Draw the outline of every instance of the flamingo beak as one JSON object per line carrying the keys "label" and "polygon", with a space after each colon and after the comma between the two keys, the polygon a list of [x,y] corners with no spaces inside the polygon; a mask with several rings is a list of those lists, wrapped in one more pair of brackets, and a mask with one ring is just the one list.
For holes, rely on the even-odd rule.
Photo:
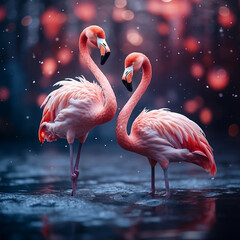
{"label": "flamingo beak", "polygon": [[125,70],[122,77],[122,81],[124,85],[127,89],[128,91],[132,92],[133,90],[132,83],[133,69],[133,65],[129,66],[131,67],[125,68]]}
{"label": "flamingo beak", "polygon": [[100,50],[101,56],[101,65],[104,65],[106,61],[110,55],[110,49],[107,44],[105,39],[101,38],[98,38],[97,36],[97,45]]}

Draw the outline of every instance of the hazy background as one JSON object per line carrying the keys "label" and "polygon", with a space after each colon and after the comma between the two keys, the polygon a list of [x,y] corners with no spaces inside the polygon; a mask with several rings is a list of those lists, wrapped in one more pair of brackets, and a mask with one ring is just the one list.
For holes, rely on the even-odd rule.
{"label": "hazy background", "polygon": [[[106,39],[111,49],[111,56],[104,66],[100,66],[100,54],[98,49],[92,49],[92,57],[109,79],[117,98],[118,106],[118,111],[113,121],[94,129],[89,136],[87,142],[94,142],[115,143],[115,127],[117,115],[122,107],[130,96],[122,84],[121,79],[125,57],[131,52],[136,51],[142,52],[148,56],[152,64],[153,70],[153,77],[149,88],[137,106],[132,116],[133,120],[145,106],[150,110],[165,107],[189,117],[202,127],[213,146],[220,142],[239,143],[240,105],[240,72],[239,68],[240,58],[240,28],[239,15],[240,1],[194,0],[141,0],[135,1],[115,0],[82,1],[44,0],[1,0],[0,5],[0,140],[6,142],[29,142],[39,144],[37,134],[42,112],[39,107],[46,96],[54,89],[52,85],[61,79],[83,75],[90,81],[94,80],[93,76],[83,63],[79,61],[78,39],[81,32],[84,28],[92,24],[96,24],[102,27],[106,33]],[[133,85],[135,90],[142,74],[138,73],[134,76]]]}

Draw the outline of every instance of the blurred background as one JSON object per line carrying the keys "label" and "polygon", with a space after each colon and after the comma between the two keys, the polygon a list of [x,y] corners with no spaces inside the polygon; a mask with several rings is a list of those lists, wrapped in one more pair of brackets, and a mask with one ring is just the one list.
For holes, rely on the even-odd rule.
{"label": "blurred background", "polygon": [[[165,107],[185,115],[200,125],[205,132],[213,147],[219,142],[238,143],[240,138],[239,130],[240,118],[239,108],[240,104],[240,24],[239,17],[240,1],[214,0],[140,0],[136,1],[124,0],[105,0],[91,1],[71,0],[67,1],[59,0],[1,0],[0,7],[0,142],[28,142],[39,144],[37,133],[42,114],[41,104],[47,95],[54,89],[53,84],[67,77],[73,78],[77,76],[84,75],[89,81],[93,81],[94,77],[83,62],[79,58],[78,41],[81,31],[86,27],[92,24],[97,24],[105,30],[107,42],[111,49],[111,57],[104,66],[100,66],[100,54],[98,49],[91,49],[93,59],[108,78],[115,92],[118,103],[118,111],[113,121],[94,129],[88,137],[88,142],[116,142],[115,135],[115,126],[118,113],[130,96],[120,80],[124,69],[124,60],[127,55],[134,51],[142,52],[148,56],[152,64],[153,70],[153,78],[148,90],[140,101],[131,117],[133,120],[145,106],[149,110]],[[134,76],[133,85],[135,89],[141,77],[141,72]]]}

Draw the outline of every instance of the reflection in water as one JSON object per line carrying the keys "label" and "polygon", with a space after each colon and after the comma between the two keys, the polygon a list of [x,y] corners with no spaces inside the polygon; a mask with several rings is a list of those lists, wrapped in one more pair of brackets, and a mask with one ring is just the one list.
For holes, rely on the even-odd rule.
{"label": "reflection in water", "polygon": [[215,198],[206,198],[199,192],[184,192],[186,191],[176,194],[173,199],[153,208],[145,207],[142,212],[138,222],[134,225],[130,226],[127,231],[123,229],[119,232],[123,238],[128,240],[139,239],[147,239],[170,238],[180,237],[184,239],[199,239],[206,235],[211,229],[213,227],[216,220],[215,213]]}
{"label": "reflection in water", "polygon": [[[137,239],[179,238],[184,239],[200,239],[207,235],[216,222],[215,211],[215,198],[207,198],[200,192],[196,192],[192,191],[183,191],[175,193],[173,199],[166,201],[159,196],[151,197],[145,194],[140,194],[123,195],[128,199],[127,202],[123,203],[125,206],[122,211],[118,213],[118,220],[122,219],[122,222],[113,219],[104,223],[104,215],[101,220],[97,215],[92,219],[92,223],[97,223],[96,225],[100,227],[109,234],[108,229],[111,228],[115,230],[112,235],[120,239],[132,240]],[[42,228],[41,233],[45,239],[56,239],[56,236],[60,228],[63,235],[74,236],[78,234],[83,235],[85,231],[91,232],[97,227],[93,224],[87,227],[83,227],[84,222],[69,221],[63,224],[49,220],[48,214],[43,214],[41,219],[42,223]],[[109,199],[114,199],[114,195],[110,196],[99,196],[91,201],[95,202],[98,201],[103,203],[108,202],[109,206],[115,205],[116,208],[119,202],[114,200],[110,203]],[[148,205],[154,201],[163,203],[153,207]],[[142,197],[147,199],[144,205],[139,206],[138,201],[142,201]],[[138,214],[133,213],[139,210]],[[132,202],[128,202],[130,198]]]}

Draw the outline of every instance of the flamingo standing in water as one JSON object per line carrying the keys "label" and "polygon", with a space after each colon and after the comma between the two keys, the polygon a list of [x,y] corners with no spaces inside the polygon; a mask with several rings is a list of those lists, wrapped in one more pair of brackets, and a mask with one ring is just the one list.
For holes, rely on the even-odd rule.
{"label": "flamingo standing in water", "polygon": [[[88,82],[84,77],[78,77],[78,81],[73,79],[67,79],[57,82],[54,86],[62,86],[59,88],[51,92],[46,98],[41,107],[45,106],[43,112],[43,114],[39,129],[39,139],[42,144],[45,139],[50,142],[59,138],[66,138],[68,142],[70,149],[71,176],[72,184],[72,195],[75,196],[76,192],[77,181],[79,173],[78,169],[81,149],[82,144],[84,143],[90,130],[96,126],[108,122],[114,117],[117,108],[116,97],[107,79],[91,58],[87,48],[87,41],[89,41],[100,49],[101,57],[101,63],[103,66],[110,54],[110,50],[105,40],[105,34],[102,28],[98,26],[91,26],[84,29],[80,35],[79,44],[79,48],[82,59],[86,62],[87,66],[97,79],[101,86],[95,83]],[[73,162],[73,142],[76,137],[79,141],[79,146],[75,164]]]}
{"label": "flamingo standing in water", "polygon": [[127,132],[127,126],[130,115],[138,102],[146,90],[151,80],[152,73],[150,60],[143,54],[139,53],[130,53],[125,60],[125,70],[122,77],[122,80],[127,89],[132,93],[132,75],[142,67],[143,71],[143,75],[140,83],[136,90],[121,111],[117,119],[116,134],[117,140],[120,146],[125,149],[142,155],[147,157],[151,166],[151,189],[150,193],[155,193],[155,166],[158,162],[164,171],[164,175],[166,191],[165,196],[169,198],[170,194],[167,171],[170,162],[176,162],[183,161],[196,164],[208,171],[214,176],[216,172],[216,166],[211,148],[201,128],[194,122],[183,115],[169,111],[168,109],[163,109],[148,111],[144,109],[135,120],[132,125],[130,135]]}

